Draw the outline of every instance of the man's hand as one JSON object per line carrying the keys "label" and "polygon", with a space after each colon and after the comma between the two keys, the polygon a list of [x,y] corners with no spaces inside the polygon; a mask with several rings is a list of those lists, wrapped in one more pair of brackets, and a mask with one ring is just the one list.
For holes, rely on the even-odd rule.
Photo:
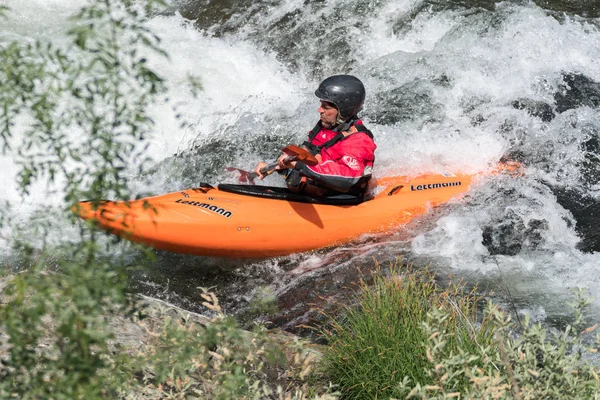
{"label": "man's hand", "polygon": [[259,162],[256,166],[253,172],[255,173],[259,180],[261,180],[263,179],[270,174],[270,171],[267,171],[264,176],[260,171],[260,170],[268,165],[266,162]]}
{"label": "man's hand", "polygon": [[[289,160],[297,158],[297,154],[291,154],[282,153],[277,160],[277,164],[272,170],[263,172],[262,174],[261,170],[269,165],[265,162],[259,162],[253,171],[256,176],[261,180],[275,171],[286,169],[295,168],[297,161],[291,161]],[[321,155],[319,154],[313,157],[321,164]],[[313,162],[309,165],[314,165],[314,159]]]}
{"label": "man's hand", "polygon": [[293,161],[289,162],[290,157],[286,154],[282,153],[277,160],[278,165],[276,168],[276,170],[286,169],[291,168],[295,168],[296,164],[296,161]]}

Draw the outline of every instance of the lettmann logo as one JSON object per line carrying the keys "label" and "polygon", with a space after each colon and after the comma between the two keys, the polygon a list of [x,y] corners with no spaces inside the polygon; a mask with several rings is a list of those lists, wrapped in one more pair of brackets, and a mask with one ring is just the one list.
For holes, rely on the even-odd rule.
{"label": "lettmann logo", "polygon": [[204,203],[193,201],[189,201],[181,199],[179,199],[175,201],[178,203],[192,205],[194,206],[203,208],[211,211],[221,215],[227,218],[229,218],[232,216],[232,212],[227,210],[208,203]]}
{"label": "lettmann logo", "polygon": [[463,182],[459,181],[458,181],[456,182],[436,183],[432,184],[416,185],[417,186],[411,185],[411,189],[412,191],[416,191],[434,189],[446,187],[461,186]]}

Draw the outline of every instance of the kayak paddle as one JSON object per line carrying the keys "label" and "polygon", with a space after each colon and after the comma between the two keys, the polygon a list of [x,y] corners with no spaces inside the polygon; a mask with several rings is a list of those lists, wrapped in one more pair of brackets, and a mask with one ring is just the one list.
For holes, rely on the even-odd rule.
{"label": "kayak paddle", "polygon": [[[288,145],[281,151],[287,155],[285,161],[288,162],[296,161],[312,166],[318,164],[318,160],[309,151],[302,147],[295,145]],[[248,171],[233,167],[226,167],[227,171],[236,171],[240,173],[239,182],[242,183],[249,183],[253,185],[255,184],[254,180],[258,175],[257,173]],[[277,160],[260,169],[260,173],[263,175],[267,175],[273,172],[278,165]]]}

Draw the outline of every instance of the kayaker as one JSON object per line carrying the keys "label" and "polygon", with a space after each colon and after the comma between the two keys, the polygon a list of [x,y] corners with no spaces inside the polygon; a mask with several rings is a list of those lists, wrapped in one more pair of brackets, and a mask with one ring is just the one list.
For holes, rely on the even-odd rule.
{"label": "kayaker", "polygon": [[[295,192],[317,196],[323,196],[344,193],[362,197],[366,191],[373,167],[375,146],[372,134],[362,123],[357,114],[362,108],[366,93],[363,83],[356,77],[349,75],[336,75],[327,78],[321,82],[314,94],[320,99],[319,113],[320,118],[316,125],[308,134],[308,140],[302,144],[320,161],[316,166],[308,166],[300,162],[287,162],[285,153],[278,158],[278,165],[275,170],[283,174],[289,189]],[[266,177],[259,170],[268,164],[260,161],[254,171],[260,180]]]}

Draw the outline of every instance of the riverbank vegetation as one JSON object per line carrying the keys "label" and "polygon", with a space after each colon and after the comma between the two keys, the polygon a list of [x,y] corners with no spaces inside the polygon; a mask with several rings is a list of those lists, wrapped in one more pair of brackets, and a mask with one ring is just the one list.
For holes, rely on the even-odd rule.
{"label": "riverbank vegetation", "polygon": [[[463,294],[460,285],[440,289],[430,274],[394,266],[390,275],[375,274],[373,284],[360,286],[350,304],[329,315],[316,331],[324,344],[318,345],[282,332],[270,331],[259,325],[248,331],[221,310],[218,299],[207,290],[200,293],[207,311],[204,317],[143,297],[131,292],[129,266],[106,256],[114,246],[91,225],[72,217],[78,200],[87,199],[97,206],[102,199],[127,199],[132,164],[142,171],[147,161],[143,151],[153,125],[147,109],[156,102],[167,101],[165,81],[148,66],[147,54],[165,55],[158,38],[146,29],[143,18],[161,2],[148,0],[141,7],[139,2],[99,0],[89,2],[74,19],[68,50],[43,41],[4,43],[0,48],[0,149],[10,149],[15,161],[18,192],[24,197],[43,186],[50,193],[60,193],[61,205],[49,211],[72,229],[62,237],[46,236],[48,219],[26,231],[12,221],[9,204],[0,208],[2,232],[9,231],[19,266],[4,265],[0,282],[0,398],[55,399],[297,399],[450,398],[599,398],[598,370],[593,362],[598,342],[590,338],[596,329],[585,325],[584,311],[589,303],[580,292],[576,297],[574,322],[559,333],[534,324],[515,325],[495,306],[479,307],[482,301],[473,293]],[[11,12],[0,5],[0,16]]]}
{"label": "riverbank vegetation", "polygon": [[479,307],[483,300],[471,293],[462,294],[460,285],[443,288],[436,285],[432,274],[416,271],[397,265],[391,275],[375,274],[373,284],[360,286],[349,305],[342,306],[318,327],[319,344],[259,325],[251,330],[244,329],[235,319],[224,314],[216,297],[206,290],[201,293],[207,313],[198,315],[158,301],[128,293],[124,278],[116,274],[97,279],[103,274],[73,262],[72,269],[62,267],[60,271],[34,269],[3,279],[0,283],[0,398],[109,399],[373,399],[377,398],[464,399],[526,399],[549,398],[591,399],[600,396],[600,374],[596,357],[599,339],[594,337],[596,325],[588,327],[584,324],[584,311],[590,303],[579,291],[574,301],[575,319],[561,331],[532,324],[526,317],[522,325],[512,323],[509,316],[492,303]]}
{"label": "riverbank vegetation", "polygon": [[587,399],[600,397],[599,365],[596,356],[600,342],[600,336],[594,336],[597,324],[586,327],[584,314],[591,301],[580,291],[575,293],[573,322],[560,331],[534,323],[526,316],[522,324],[512,323],[511,316],[489,301],[485,302],[473,292],[463,294],[463,286],[456,284],[443,287],[436,286],[433,274],[405,269],[403,273],[393,272],[388,277],[376,276],[372,286],[362,285],[353,306],[344,306],[341,316],[330,318],[330,326],[323,332],[328,344],[324,348],[322,365],[325,376],[338,387],[344,399],[404,398],[443,399],[455,398],[464,399],[529,399],[552,398]]}
{"label": "riverbank vegetation", "polygon": [[[427,272],[410,271],[407,266],[399,270],[394,269],[388,277],[375,272],[372,284],[361,283],[354,307],[343,307],[344,311],[340,319],[330,318],[331,324],[322,334],[329,344],[325,351],[324,362],[330,378],[345,389],[346,397],[355,399],[403,397],[408,393],[407,389],[418,383],[431,385],[434,381],[428,372],[429,362],[425,347],[428,335],[423,324],[434,309],[443,309],[447,313],[443,324],[446,334],[443,355],[462,351],[477,355],[483,343],[491,343],[494,327],[487,318],[483,318],[477,307],[480,299],[473,294],[462,294],[460,285],[453,284],[443,290],[435,283],[434,274]],[[395,265],[397,269],[403,265]]]}

